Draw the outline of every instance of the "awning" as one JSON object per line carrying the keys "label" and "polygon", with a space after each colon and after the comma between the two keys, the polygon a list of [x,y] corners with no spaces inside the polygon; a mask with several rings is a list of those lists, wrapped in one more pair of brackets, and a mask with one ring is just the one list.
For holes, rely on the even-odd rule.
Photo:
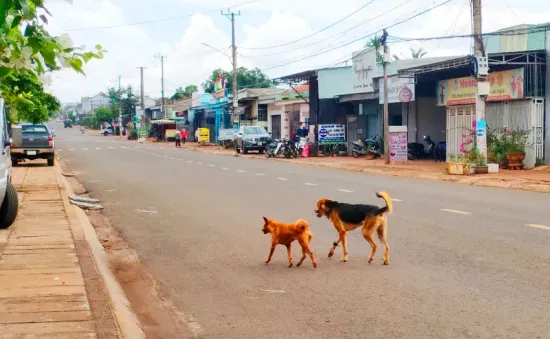
{"label": "awning", "polygon": [[176,122],[172,120],[166,119],[159,119],[157,120],[152,120],[151,123],[152,124],[160,125],[175,124]]}

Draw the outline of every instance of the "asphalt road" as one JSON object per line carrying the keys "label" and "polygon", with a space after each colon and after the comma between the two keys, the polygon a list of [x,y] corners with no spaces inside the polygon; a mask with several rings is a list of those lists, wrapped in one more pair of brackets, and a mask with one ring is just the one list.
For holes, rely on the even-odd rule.
{"label": "asphalt road", "polygon": [[[550,338],[550,195],[546,194],[356,173],[268,160],[248,159],[180,150],[165,145],[141,144],[96,136],[81,135],[78,130],[57,127],[56,148],[87,189],[104,204],[106,215],[148,265],[166,293],[182,311],[197,318],[207,338]],[[329,221],[314,216],[315,202],[320,196],[353,203],[384,204],[373,192],[385,190],[394,198],[394,213],[389,216],[390,266],[382,266],[382,247],[372,265],[366,262],[371,248],[358,231],[348,234],[349,262],[340,264],[341,246],[331,260],[326,256],[337,235]],[[313,269],[308,258],[301,268],[287,268],[285,247],[277,248],[271,265],[263,264],[269,252],[270,238],[261,232],[262,216],[288,221],[306,217],[313,232],[312,248],[318,259],[319,268]],[[295,262],[301,255],[296,243],[293,249]]]}

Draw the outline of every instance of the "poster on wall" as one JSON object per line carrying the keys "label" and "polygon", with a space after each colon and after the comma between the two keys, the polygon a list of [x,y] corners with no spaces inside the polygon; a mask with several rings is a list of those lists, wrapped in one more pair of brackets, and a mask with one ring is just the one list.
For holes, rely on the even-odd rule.
{"label": "poster on wall", "polygon": [[318,138],[319,144],[323,145],[324,144],[333,144],[344,143],[346,142],[345,125],[343,124],[319,124]]}
{"label": "poster on wall", "polygon": [[374,92],[373,78],[376,74],[376,51],[373,49],[365,49],[365,50],[352,53],[353,67],[353,93],[363,93]]}
{"label": "poster on wall", "polygon": [[[388,103],[405,103],[415,101],[415,88],[414,79],[410,78],[402,78],[395,76],[388,77]],[[381,85],[379,89],[379,100],[380,104],[384,104],[384,93],[383,78],[380,82]]]}
{"label": "poster on wall", "polygon": [[[524,72],[522,68],[512,70],[489,73],[490,91],[486,101],[503,101],[524,98]],[[475,103],[475,99],[477,82],[473,77],[464,77],[462,78],[450,79],[438,81],[437,88],[437,106],[447,106],[467,104],[471,104]]]}
{"label": "poster on wall", "polygon": [[407,131],[407,126],[389,126],[389,157],[390,161],[399,161],[399,162],[408,160]]}

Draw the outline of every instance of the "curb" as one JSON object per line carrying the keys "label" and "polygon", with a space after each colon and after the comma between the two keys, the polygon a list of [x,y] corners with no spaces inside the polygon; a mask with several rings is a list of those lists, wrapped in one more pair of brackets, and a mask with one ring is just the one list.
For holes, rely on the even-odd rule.
{"label": "curb", "polygon": [[68,197],[74,194],[73,190],[70,184],[62,174],[59,164],[56,161],[55,172],[61,187],[62,196],[63,202],[66,207],[72,207],[78,219],[85,240],[99,275],[105,285],[115,320],[119,329],[119,337],[131,339],[146,339],[145,335],[137,318],[131,307],[130,303],[110,269],[106,253],[100,242],[98,237],[85,212],[81,209],[71,204]]}

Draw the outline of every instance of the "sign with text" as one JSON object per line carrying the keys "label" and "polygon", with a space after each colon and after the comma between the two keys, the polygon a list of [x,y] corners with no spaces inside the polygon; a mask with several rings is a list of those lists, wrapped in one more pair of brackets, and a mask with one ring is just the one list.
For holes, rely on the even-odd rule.
{"label": "sign with text", "polygon": [[374,92],[373,78],[376,74],[376,53],[375,49],[365,49],[365,50],[357,52],[352,53],[353,66],[353,93],[363,93]]}
{"label": "sign with text", "polygon": [[210,130],[207,128],[199,128],[198,133],[198,142],[209,142],[210,140]]}
{"label": "sign with text", "polygon": [[344,143],[346,142],[345,125],[343,124],[319,124],[318,137],[319,144],[333,144]]}
{"label": "sign with text", "polygon": [[[388,77],[388,103],[401,103],[415,101],[415,88],[414,79],[410,78],[399,78],[397,75]],[[379,93],[379,100],[380,104],[384,104],[384,92],[383,79],[380,79]]]}
{"label": "sign with text", "polygon": [[408,161],[407,130],[407,126],[389,126],[389,157],[390,161]]}
{"label": "sign with text", "polygon": [[[490,91],[486,101],[503,101],[516,99],[520,99],[524,97],[524,70],[522,68],[512,70],[489,73]],[[477,87],[477,82],[475,78],[471,77],[464,77],[462,78],[450,79],[438,81],[437,88],[437,102],[438,106],[447,106],[467,104],[471,104],[475,103],[475,98]]]}

